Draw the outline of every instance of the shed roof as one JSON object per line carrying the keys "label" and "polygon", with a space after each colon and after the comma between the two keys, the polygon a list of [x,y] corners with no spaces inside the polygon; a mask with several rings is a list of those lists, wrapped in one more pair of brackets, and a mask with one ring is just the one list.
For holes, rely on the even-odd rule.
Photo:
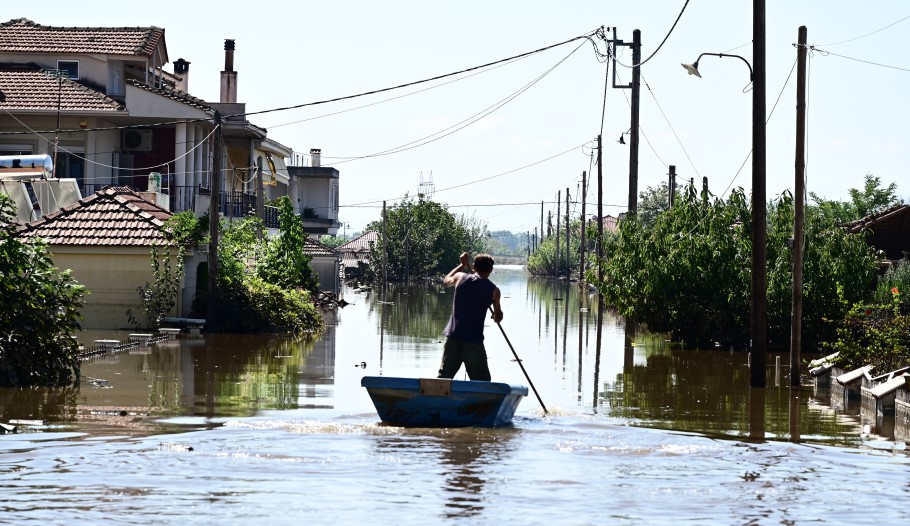
{"label": "shed roof", "polygon": [[880,212],[873,214],[847,225],[847,230],[852,233],[868,230],[867,242],[876,248],[883,251],[889,260],[897,260],[906,257],[910,252],[910,205],[904,204],[898,204]]}
{"label": "shed roof", "polygon": [[146,200],[128,187],[108,187],[59,210],[18,227],[18,234],[25,237],[41,237],[51,245],[86,246],[147,246],[169,243],[169,237],[164,230],[164,223],[172,213]]}
{"label": "shed roof", "polygon": [[370,252],[370,243],[376,243],[379,238],[379,233],[376,231],[367,231],[350,241],[338,247],[337,250],[343,253],[353,253]]}

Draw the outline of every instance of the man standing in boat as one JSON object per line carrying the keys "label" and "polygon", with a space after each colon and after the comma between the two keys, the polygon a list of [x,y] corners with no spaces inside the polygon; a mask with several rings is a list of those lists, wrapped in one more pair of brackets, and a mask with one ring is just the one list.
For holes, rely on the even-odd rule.
{"label": "man standing in boat", "polygon": [[470,253],[465,252],[460,255],[460,265],[448,273],[444,279],[444,287],[455,287],[452,312],[444,333],[447,338],[439,371],[438,378],[453,378],[463,363],[470,379],[478,381],[490,381],[491,377],[488,365],[483,332],[486,315],[492,305],[493,309],[492,320],[497,323],[501,322],[503,315],[500,304],[500,290],[489,279],[495,262],[489,254],[478,254],[470,265]]}

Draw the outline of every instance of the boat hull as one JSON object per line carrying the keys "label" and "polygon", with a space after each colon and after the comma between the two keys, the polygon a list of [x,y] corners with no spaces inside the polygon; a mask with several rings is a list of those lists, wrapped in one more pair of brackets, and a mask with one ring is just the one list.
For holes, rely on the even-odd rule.
{"label": "boat hull", "polygon": [[496,427],[509,425],[520,402],[528,393],[527,387],[493,382],[367,376],[362,378],[361,385],[366,388],[382,421],[389,424],[414,427]]}

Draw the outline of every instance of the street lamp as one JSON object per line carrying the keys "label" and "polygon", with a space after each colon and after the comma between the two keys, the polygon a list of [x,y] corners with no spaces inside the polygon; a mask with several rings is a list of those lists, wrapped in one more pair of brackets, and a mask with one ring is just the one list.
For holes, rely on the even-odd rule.
{"label": "street lamp", "polygon": [[703,56],[716,56],[721,58],[728,57],[733,57],[738,58],[744,62],[749,69],[750,81],[753,81],[753,71],[751,66],[747,60],[743,57],[738,55],[721,53],[702,53],[694,63],[690,64],[682,63],[681,65],[689,74],[700,78],[702,77],[698,69],[699,62]]}
{"label": "street lamp", "polygon": [[754,40],[753,47],[755,52],[753,61],[759,74],[757,80],[749,62],[741,56],[722,53],[702,53],[693,64],[681,64],[690,75],[701,76],[698,70],[699,61],[703,56],[734,57],[743,61],[749,69],[750,79],[753,83],[752,142],[752,250],[751,283],[752,306],[750,317],[750,386],[764,388],[766,383],[765,376],[765,364],[767,321],[767,255],[766,251],[767,235],[766,179],[765,80],[765,55],[764,0],[754,0],[754,15],[753,26]]}

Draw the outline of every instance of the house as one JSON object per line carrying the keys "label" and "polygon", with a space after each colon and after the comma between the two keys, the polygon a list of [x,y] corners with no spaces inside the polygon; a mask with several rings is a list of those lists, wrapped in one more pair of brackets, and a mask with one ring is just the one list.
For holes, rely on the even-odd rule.
{"label": "house", "polygon": [[339,207],[339,171],[333,167],[321,166],[321,150],[314,148],[310,150],[310,166],[291,166],[287,168],[290,181],[290,188],[288,194],[297,214],[301,216],[306,231],[312,235],[336,235],[341,224],[338,217]]}
{"label": "house", "polygon": [[345,278],[351,278],[360,276],[362,266],[370,265],[370,254],[373,247],[377,244],[379,237],[379,232],[375,231],[368,231],[335,249],[341,254],[343,271]]}
{"label": "house", "polygon": [[852,233],[867,232],[866,240],[872,246],[882,251],[887,259],[893,264],[899,260],[910,258],[910,204],[899,204],[851,223],[847,225],[847,230]]}
{"label": "house", "polygon": [[336,292],[340,291],[341,269],[341,254],[330,247],[308,236],[304,241],[303,253],[311,257],[310,267],[318,277],[320,290]]}
{"label": "house", "polygon": [[[224,40],[225,61],[219,102],[208,102],[189,94],[190,61],[180,58],[173,62],[173,72],[164,70],[170,60],[163,27],[51,27],[21,17],[0,24],[0,110],[13,118],[0,120],[0,156],[51,155],[54,178],[73,178],[84,196],[111,184],[162,193],[162,202],[172,213],[191,209],[203,214],[209,208],[213,172],[220,176],[220,212],[233,218],[264,210],[263,201],[289,194],[291,182],[285,161],[294,151],[267,136],[267,130],[246,120],[244,103],[237,102],[239,73],[233,69],[235,40]],[[216,111],[222,118],[222,132],[225,148],[221,166],[213,168],[213,142]],[[302,188],[291,202],[307,202],[300,208],[333,209],[328,191],[324,197],[305,196]],[[335,188],[337,200],[337,173],[335,169]]]}
{"label": "house", "polygon": [[[141,302],[136,288],[155,281],[149,258],[152,245],[170,246],[170,239],[162,228],[165,221],[173,214],[126,187],[111,187],[100,191],[31,222],[18,226],[17,235],[27,238],[41,238],[46,241],[55,264],[58,268],[71,269],[74,279],[86,287],[89,293],[84,298],[83,318],[82,325],[84,329],[117,329],[130,327],[127,311],[131,309],[139,320],[144,322],[138,307]],[[188,289],[191,297],[195,288],[195,282],[185,283],[177,297],[177,304],[181,306]],[[186,273],[194,279],[195,273]]]}

